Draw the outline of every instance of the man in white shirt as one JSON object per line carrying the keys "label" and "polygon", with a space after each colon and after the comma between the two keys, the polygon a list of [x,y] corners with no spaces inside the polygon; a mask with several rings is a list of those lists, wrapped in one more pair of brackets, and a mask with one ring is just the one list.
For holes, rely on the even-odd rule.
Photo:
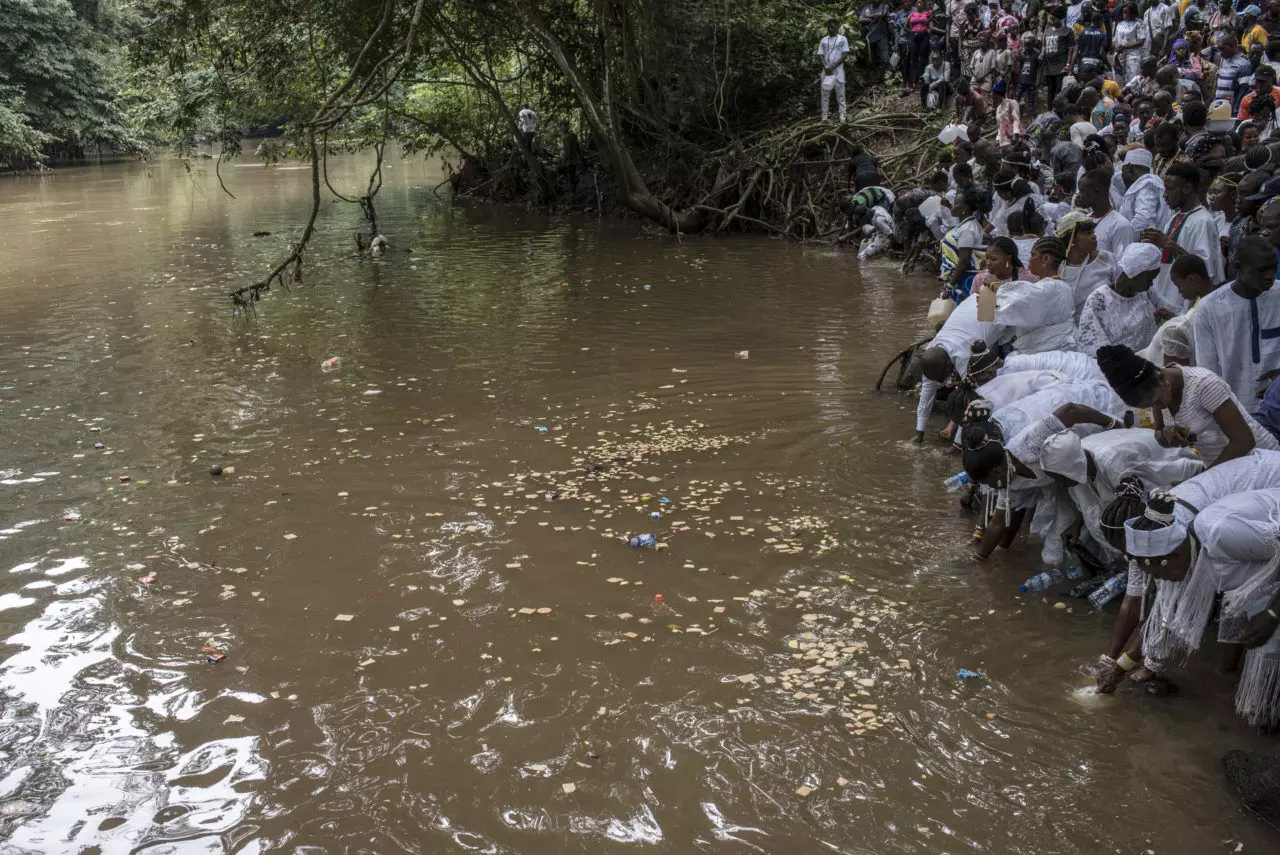
{"label": "man in white shirt", "polygon": [[537,128],[537,123],[538,119],[537,115],[529,106],[525,105],[517,115],[517,123],[520,129],[524,143],[529,150],[533,149]]}
{"label": "man in white shirt", "polygon": [[1076,206],[1090,211],[1096,224],[1094,233],[1099,249],[1108,253],[1114,258],[1119,259],[1127,246],[1135,240],[1135,233],[1129,221],[1112,207],[1110,195],[1111,172],[1106,169],[1087,170],[1080,178],[1077,185]]}
{"label": "man in white shirt", "polygon": [[1153,157],[1149,150],[1141,148],[1131,150],[1125,154],[1121,169],[1121,175],[1126,188],[1120,206],[1120,212],[1130,223],[1136,234],[1140,235],[1143,230],[1149,228],[1162,228],[1169,215],[1164,198],[1164,185],[1160,178],[1151,173]]}
{"label": "man in white shirt", "polygon": [[849,51],[849,45],[845,36],[839,33],[839,25],[837,19],[831,18],[826,23],[828,35],[821,40],[817,50],[822,66],[822,73],[820,93],[821,116],[823,121],[828,120],[830,95],[834,90],[837,100],[840,123],[846,120],[846,105],[844,60]]}
{"label": "man in white shirt", "polygon": [[1141,240],[1159,247],[1164,251],[1160,270],[1153,292],[1159,304],[1174,314],[1180,314],[1188,308],[1188,304],[1172,282],[1170,268],[1174,259],[1183,254],[1196,255],[1205,261],[1212,282],[1222,281],[1224,269],[1218,228],[1213,216],[1202,203],[1200,195],[1201,170],[1193,164],[1177,162],[1169,166],[1165,176],[1165,195],[1171,214],[1163,228],[1147,227],[1141,233]]}
{"label": "man in white shirt", "polygon": [[[1249,413],[1256,408],[1260,392],[1266,390],[1262,376],[1280,367],[1280,288],[1273,287],[1277,269],[1277,254],[1266,238],[1253,234],[1242,239],[1237,250],[1236,263],[1236,280],[1211,292],[1198,303],[1192,321],[1196,366],[1210,370],[1224,379]],[[1272,206],[1270,220],[1280,221],[1280,207]]]}

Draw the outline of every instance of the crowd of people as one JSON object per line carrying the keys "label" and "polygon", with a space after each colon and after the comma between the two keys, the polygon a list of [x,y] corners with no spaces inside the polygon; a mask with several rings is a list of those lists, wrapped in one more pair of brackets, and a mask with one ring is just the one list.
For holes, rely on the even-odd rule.
{"label": "crowd of people", "polygon": [[1123,595],[1113,632],[1099,660],[1098,691],[1110,693],[1127,680],[1158,693],[1172,688],[1171,672],[1200,647],[1215,616],[1217,638],[1243,657],[1235,708],[1253,726],[1280,727],[1280,306],[1280,132],[1275,132],[1280,51],[1280,8],[1189,0],[1071,4],[949,2],[933,9],[907,0],[896,11],[870,4],[862,20],[885,24],[888,55],[926,104],[955,112],[940,138],[940,167],[923,186],[892,189],[867,152],[854,151],[843,208],[863,239],[861,259],[897,249],[907,272],[936,261],[941,292],[928,311],[937,333],[915,352],[921,383],[914,439],[925,442],[930,417],[945,421],[940,437],[959,451],[964,470],[947,485],[967,484],[964,504],[981,512],[973,549],[978,560],[1012,544],[1021,530],[1043,541],[1041,560],[1060,569],[1041,579],[1095,592],[1095,604]]}

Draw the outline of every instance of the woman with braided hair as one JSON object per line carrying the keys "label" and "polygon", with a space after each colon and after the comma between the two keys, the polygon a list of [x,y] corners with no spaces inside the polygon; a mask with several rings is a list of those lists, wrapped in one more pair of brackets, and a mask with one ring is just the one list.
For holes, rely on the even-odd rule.
{"label": "woman with braided hair", "polygon": [[[1151,430],[1130,428],[1103,432],[1080,438],[1072,431],[1063,431],[1046,441],[1041,452],[1041,467],[1066,486],[1068,496],[1083,517],[1081,544],[1111,566],[1124,566],[1124,523],[1144,512],[1146,490],[1150,488],[1168,488],[1194,477],[1204,470],[1203,462],[1188,448],[1164,448],[1157,443]],[[1110,646],[1103,661],[1109,668],[1120,654],[1140,619],[1144,579],[1141,572],[1132,568]]]}
{"label": "woman with braided hair", "polygon": [[985,259],[985,268],[976,275],[973,284],[974,288],[985,286],[998,287],[999,284],[1015,280],[1028,280],[1033,281],[1037,278],[1026,269],[1021,259],[1019,247],[1011,237],[1001,236],[993,239],[987,248]]}
{"label": "woman with braided hair", "polygon": [[1000,491],[999,508],[987,524],[987,534],[977,548],[977,558],[986,559],[998,545],[1008,549],[1027,511],[1040,505],[1031,532],[1046,538],[1042,558],[1052,564],[1061,561],[1061,541],[1053,535],[1058,527],[1065,531],[1071,520],[1060,511],[1055,481],[1040,468],[1040,448],[1048,437],[1070,428],[1084,434],[1122,426],[1116,416],[1123,409],[1102,384],[1062,382],[1017,400],[997,410],[986,400],[975,400],[968,406],[960,439],[964,467],[972,482]]}
{"label": "woman with braided hair", "polygon": [[1118,396],[1131,408],[1152,408],[1158,440],[1164,446],[1194,446],[1209,467],[1246,455],[1256,448],[1280,451],[1280,443],[1248,414],[1224,380],[1206,369],[1173,364],[1160,369],[1123,345],[1105,345],[1097,350],[1098,364]]}
{"label": "woman with braided hair", "polygon": [[1034,244],[1029,258],[1029,269],[1039,278],[1037,282],[1015,281],[1003,285],[996,294],[995,322],[1012,328],[1014,351],[1025,353],[1075,349],[1075,301],[1071,287],[1059,277],[1059,270],[1067,256],[1066,244],[1059,238],[1052,236],[1038,239]]}
{"label": "woman with braided hair", "polygon": [[1179,497],[1172,492],[1154,491],[1142,516],[1126,522],[1126,553],[1156,580],[1157,593],[1140,642],[1132,642],[1115,666],[1122,671],[1132,666],[1144,646],[1151,655],[1185,657],[1199,649],[1218,595],[1223,594],[1218,640],[1242,645],[1248,650],[1236,697],[1236,711],[1254,726],[1280,725],[1280,548],[1280,488],[1233,493],[1197,513],[1179,510]]}
{"label": "woman with braided hair", "polygon": [[[1144,646],[1142,634],[1134,632],[1150,609],[1149,598],[1145,612],[1141,606],[1150,568],[1146,564],[1130,560],[1126,597],[1116,624],[1111,649],[1102,659],[1104,666],[1098,681],[1100,692],[1111,692],[1127,676],[1141,683],[1157,679],[1157,685],[1168,685],[1160,675],[1169,652],[1163,639],[1155,639],[1152,644]],[[1190,525],[1200,511],[1238,492],[1280,488],[1280,452],[1259,450],[1247,457],[1229,461],[1175,485],[1166,492],[1174,501],[1174,515],[1185,526]],[[1141,482],[1129,481],[1118,486],[1115,499],[1102,512],[1100,526],[1110,545],[1129,554],[1123,530],[1126,523],[1143,515],[1147,504]],[[1129,654],[1127,660],[1119,655],[1127,646]],[[1146,656],[1141,669],[1135,664],[1142,659]]]}

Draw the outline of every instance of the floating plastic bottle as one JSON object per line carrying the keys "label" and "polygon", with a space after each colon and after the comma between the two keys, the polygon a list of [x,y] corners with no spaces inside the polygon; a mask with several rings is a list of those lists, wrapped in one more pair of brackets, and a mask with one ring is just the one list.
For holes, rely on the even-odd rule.
{"label": "floating plastic bottle", "polygon": [[1071,566],[1066,568],[1055,568],[1032,577],[1020,586],[1020,592],[1025,593],[1037,593],[1067,581],[1082,578],[1086,574],[1079,566]]}
{"label": "floating plastic bottle", "polygon": [[342,360],[340,356],[335,356],[325,360],[321,365],[321,372],[328,373],[338,370],[341,366]]}
{"label": "floating plastic bottle", "polygon": [[653,534],[644,534],[633,536],[628,539],[628,545],[633,548],[653,548],[656,544],[656,536]]}
{"label": "floating plastic bottle", "polygon": [[1127,572],[1121,572],[1113,576],[1089,596],[1089,601],[1095,608],[1100,610],[1108,603],[1125,592],[1127,585]]}
{"label": "floating plastic bottle", "polygon": [[944,489],[948,492],[955,492],[970,484],[970,479],[967,472],[962,471],[944,480],[943,485]]}

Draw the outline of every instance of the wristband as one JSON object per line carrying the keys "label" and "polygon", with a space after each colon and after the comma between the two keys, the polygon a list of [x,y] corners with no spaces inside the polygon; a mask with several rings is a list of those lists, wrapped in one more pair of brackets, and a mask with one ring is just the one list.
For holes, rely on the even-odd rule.
{"label": "wristband", "polygon": [[1127,672],[1134,670],[1137,666],[1139,664],[1126,653],[1121,654],[1116,661],[1117,666]]}

